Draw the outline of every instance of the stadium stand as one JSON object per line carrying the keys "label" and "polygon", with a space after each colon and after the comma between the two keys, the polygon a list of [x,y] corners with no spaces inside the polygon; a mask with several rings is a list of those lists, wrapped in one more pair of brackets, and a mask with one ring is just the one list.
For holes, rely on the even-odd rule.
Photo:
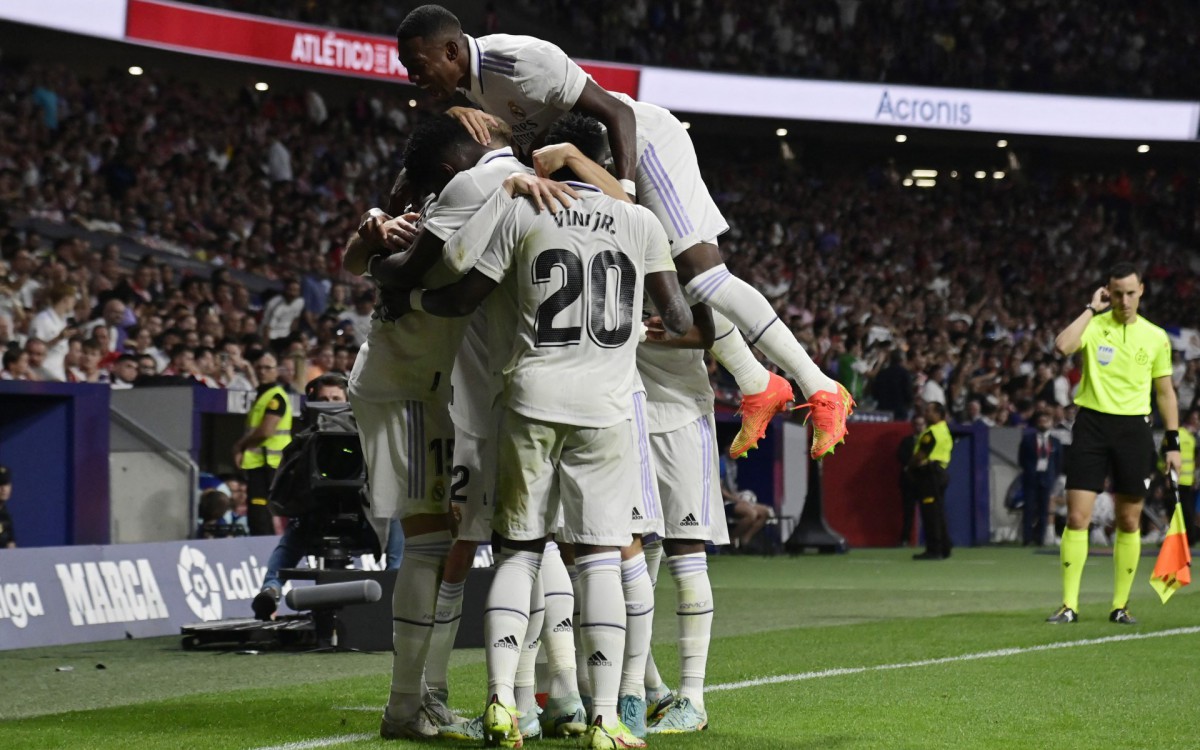
{"label": "stadium stand", "polygon": [[[1194,8],[1185,0],[1159,0],[1128,5],[1093,0],[1000,2],[996,0],[897,0],[887,3],[866,3],[861,0],[776,0],[744,4],[725,0],[602,2],[598,0],[542,2],[523,0],[497,11],[493,3],[462,3],[482,8],[456,9],[471,33],[533,33],[557,42],[576,57],[683,68],[809,78],[1079,94],[1115,94],[1163,98],[1190,98],[1189,74],[1200,62],[1200,43],[1192,32]],[[419,4],[398,5],[381,0],[296,3],[283,0],[203,0],[197,4],[314,23],[390,34],[406,10]]]}
{"label": "stadium stand", "polygon": [[[339,272],[339,251],[362,213],[392,180],[410,120],[423,115],[399,99],[358,93],[344,109],[327,106],[317,92],[230,92],[156,75],[86,78],[59,68],[30,65],[0,72],[6,96],[0,114],[9,137],[0,146],[0,195],[7,210],[0,234],[0,344],[33,354],[34,363],[13,362],[0,378],[33,378],[43,366],[32,327],[52,287],[69,283],[78,299],[71,312],[78,325],[68,340],[56,343],[68,380],[103,380],[122,349],[153,356],[156,375],[192,377],[210,386],[253,387],[244,354],[275,339],[296,382],[329,369],[347,370],[371,309],[371,296]],[[1077,291],[1091,287],[1095,270],[1118,257],[1153,257],[1147,279],[1156,322],[1186,325],[1189,301],[1200,278],[1187,248],[1195,235],[1195,201],[1184,173],[1093,171],[1058,166],[1012,173],[1007,179],[943,179],[932,191],[903,186],[904,176],[888,163],[844,164],[781,158],[770,146],[736,148],[697,137],[701,163],[733,230],[721,240],[731,268],[763,290],[825,370],[851,385],[866,408],[874,404],[873,380],[895,350],[905,352],[915,396],[943,393],[956,418],[1020,424],[1040,396],[1066,402],[1062,383],[1047,390],[1046,379],[1078,380],[1078,372],[1052,354],[1052,336],[1075,312]],[[268,292],[295,275],[304,309],[291,333],[279,338],[260,320]],[[100,372],[84,373],[83,342],[104,337]],[[1195,402],[1196,367],[1180,364],[1181,406]],[[118,298],[126,309],[104,324],[105,303]]]}

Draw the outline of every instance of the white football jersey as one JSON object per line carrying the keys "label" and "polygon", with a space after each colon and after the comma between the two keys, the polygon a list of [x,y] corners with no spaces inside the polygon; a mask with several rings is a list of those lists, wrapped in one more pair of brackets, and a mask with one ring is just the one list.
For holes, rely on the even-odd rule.
{"label": "white football jersey", "polygon": [[[476,38],[467,36],[470,56],[470,82],[468,88],[460,90],[470,101],[488,113],[503,120],[511,127],[514,141],[520,152],[527,153],[560,117],[574,108],[589,78],[588,74],[556,45],[534,37],[502,34],[494,34]],[[623,93],[609,92],[633,108],[637,123],[639,156],[648,140],[652,140],[657,124],[665,117],[673,117],[668,111],[655,105],[635,101]]]}
{"label": "white football jersey", "polygon": [[[414,311],[393,323],[374,318],[349,379],[349,389],[356,399],[369,402],[386,402],[399,399],[450,400],[451,372],[470,318],[442,318]],[[509,148],[487,153],[474,167],[455,176],[426,209],[420,221],[421,227],[446,241],[480,209],[511,173],[528,170],[516,160]],[[462,273],[440,261],[422,279],[422,286],[434,288],[453,283]],[[466,396],[472,389],[466,389],[461,396]]]}
{"label": "white football jersey", "polygon": [[585,427],[610,427],[630,418],[637,373],[635,362],[645,274],[675,270],[665,232],[650,210],[610,198],[588,184],[572,183],[581,197],[568,209],[539,213],[529,200],[516,200],[502,218],[475,269],[499,282],[509,276],[515,277],[518,308],[517,327],[505,370],[508,407],[529,418]]}
{"label": "white football jersey", "polygon": [[714,396],[701,350],[671,348],[646,341],[637,348],[637,368],[646,389],[646,413],[649,432],[654,433],[672,432],[714,412]]}

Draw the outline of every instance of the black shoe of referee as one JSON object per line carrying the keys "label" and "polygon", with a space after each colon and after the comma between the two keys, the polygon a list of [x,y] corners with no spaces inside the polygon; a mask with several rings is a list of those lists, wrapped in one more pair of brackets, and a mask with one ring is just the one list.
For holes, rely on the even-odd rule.
{"label": "black shoe of referee", "polygon": [[1109,621],[1113,623],[1128,625],[1134,625],[1139,622],[1129,614],[1127,608],[1121,607],[1113,610],[1109,616]]}
{"label": "black shoe of referee", "polygon": [[1046,619],[1046,622],[1054,624],[1072,624],[1078,622],[1078,616],[1075,610],[1064,605],[1052,615]]}

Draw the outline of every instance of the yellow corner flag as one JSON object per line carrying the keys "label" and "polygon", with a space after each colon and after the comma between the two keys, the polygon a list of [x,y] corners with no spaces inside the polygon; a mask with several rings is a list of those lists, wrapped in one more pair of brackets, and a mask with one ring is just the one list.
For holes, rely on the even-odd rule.
{"label": "yellow corner flag", "polygon": [[1177,501],[1167,535],[1162,544],[1149,584],[1156,590],[1164,604],[1180,588],[1187,585],[1191,582],[1190,568],[1191,556],[1186,533],[1181,505]]}

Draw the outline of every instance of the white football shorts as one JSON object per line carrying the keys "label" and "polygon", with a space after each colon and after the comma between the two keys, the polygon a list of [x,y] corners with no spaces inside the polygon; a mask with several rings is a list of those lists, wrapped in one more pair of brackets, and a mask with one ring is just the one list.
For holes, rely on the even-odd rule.
{"label": "white football shorts", "polygon": [[714,417],[710,413],[674,431],[650,435],[650,440],[661,499],[666,538],[708,541],[720,546],[728,543],[728,532],[719,481],[718,452]]}
{"label": "white football shorts", "polygon": [[371,513],[378,518],[404,519],[413,515],[447,513],[449,474],[453,458],[454,432],[446,404],[440,401],[400,400],[385,402],[366,402],[351,398],[367,468]]}

